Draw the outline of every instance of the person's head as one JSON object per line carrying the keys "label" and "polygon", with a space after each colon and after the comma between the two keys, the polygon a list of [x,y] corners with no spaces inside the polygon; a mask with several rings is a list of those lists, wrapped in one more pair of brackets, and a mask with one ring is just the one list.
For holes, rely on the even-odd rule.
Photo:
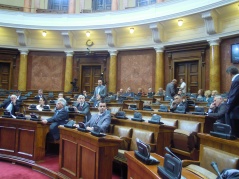
{"label": "person's head", "polygon": [[119,92],[122,93],[123,93],[124,90],[121,88]]}
{"label": "person's head", "polygon": [[148,88],[148,92],[151,93],[152,92],[152,88]]}
{"label": "person's head", "polygon": [[213,104],[217,107],[222,103],[224,102],[223,98],[219,95],[216,95],[214,98]]}
{"label": "person's head", "polygon": [[180,78],[180,83],[184,82],[184,79],[182,78]]}
{"label": "person's head", "polygon": [[142,88],[138,88],[138,93],[142,93]]}
{"label": "person's head", "polygon": [[59,93],[58,96],[58,98],[63,98],[63,93]]}
{"label": "person's head", "polygon": [[17,90],[16,92],[16,96],[20,96],[21,95],[21,91]]}
{"label": "person's head", "polygon": [[131,88],[129,86],[127,89],[127,92],[131,92]]}
{"label": "person's head", "polygon": [[178,105],[180,103],[182,99],[181,100],[181,96],[177,94],[177,95],[174,96],[174,103],[175,101]]}
{"label": "person's head", "polygon": [[178,93],[177,94],[181,95],[182,94],[182,90],[178,90]]}
{"label": "person's head", "polygon": [[204,93],[204,90],[203,89],[199,89],[198,91],[198,95],[202,95],[203,97]]}
{"label": "person's head", "polygon": [[83,95],[87,95],[87,93],[85,89],[83,92]]}
{"label": "person's head", "polygon": [[211,90],[206,90],[204,93],[204,95],[206,98],[211,97]]}
{"label": "person's head", "polygon": [[17,97],[15,94],[12,94],[10,97],[10,98],[12,102],[15,101],[16,101]]}
{"label": "person's head", "polygon": [[231,74],[229,75],[233,76],[239,73],[239,72],[238,68],[234,66],[231,66],[226,69],[226,73]]}
{"label": "person's head", "polygon": [[211,95],[214,96],[215,96],[219,93],[218,92],[217,90],[213,90]]}
{"label": "person's head", "polygon": [[43,94],[43,90],[41,89],[39,89],[38,92],[39,95],[42,95]]}
{"label": "person's head", "polygon": [[101,113],[101,114],[105,112],[107,108],[106,105],[106,103],[101,101],[98,106],[99,113]]}
{"label": "person's head", "polygon": [[163,92],[163,88],[161,86],[158,90],[158,92]]}
{"label": "person's head", "polygon": [[40,97],[39,100],[39,105],[46,105],[46,102],[44,98]]}
{"label": "person's head", "polygon": [[102,80],[98,80],[98,86],[101,86],[102,84]]}
{"label": "person's head", "polygon": [[172,82],[175,86],[177,84],[177,80],[175,79],[173,79]]}
{"label": "person's head", "polygon": [[81,95],[79,95],[77,99],[77,102],[82,103],[86,102],[85,101],[85,96]]}
{"label": "person's head", "polygon": [[59,110],[66,106],[66,100],[63,98],[59,98],[56,103],[56,109]]}

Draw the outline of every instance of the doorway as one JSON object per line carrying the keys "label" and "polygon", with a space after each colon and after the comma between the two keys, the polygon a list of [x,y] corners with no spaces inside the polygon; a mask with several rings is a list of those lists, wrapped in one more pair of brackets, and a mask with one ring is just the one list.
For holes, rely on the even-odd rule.
{"label": "doorway", "polygon": [[175,62],[175,70],[174,75],[175,73],[175,79],[177,79],[179,85],[180,79],[182,77],[187,85],[187,92],[193,93],[197,93],[198,89],[201,88],[201,84],[200,79],[201,73],[199,67],[198,60],[194,61],[190,61],[180,62]]}
{"label": "doorway", "polygon": [[96,65],[98,66],[82,66],[81,83],[81,93],[84,89],[85,90],[89,93],[94,91],[95,87],[98,85],[98,81],[101,77],[101,66],[99,65],[100,66]]}
{"label": "doorway", "polygon": [[11,79],[11,63],[8,63],[0,62],[0,89],[10,90],[8,89],[10,89]]}

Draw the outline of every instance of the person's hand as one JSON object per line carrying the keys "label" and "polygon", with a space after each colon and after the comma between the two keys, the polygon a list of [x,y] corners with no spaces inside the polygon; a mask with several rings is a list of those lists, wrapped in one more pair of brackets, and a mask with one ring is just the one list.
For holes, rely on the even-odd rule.
{"label": "person's hand", "polygon": [[74,124],[73,126],[77,128],[79,128],[79,124]]}
{"label": "person's hand", "polygon": [[42,122],[43,124],[47,124],[48,121],[45,119],[43,119]]}
{"label": "person's hand", "polygon": [[73,107],[75,112],[79,111],[78,110],[75,106],[71,106]]}
{"label": "person's hand", "polygon": [[86,129],[91,131],[92,129],[93,131],[93,127],[86,127]]}
{"label": "person's hand", "polygon": [[215,105],[216,104],[212,103],[209,108],[212,109],[216,108],[215,107]]}

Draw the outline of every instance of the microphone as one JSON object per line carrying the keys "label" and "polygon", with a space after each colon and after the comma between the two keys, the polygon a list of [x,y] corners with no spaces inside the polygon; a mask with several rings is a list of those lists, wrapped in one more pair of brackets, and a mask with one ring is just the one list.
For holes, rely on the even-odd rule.
{"label": "microphone", "polygon": [[216,172],[220,178],[221,179],[223,178],[221,176],[216,162],[211,162],[211,165]]}

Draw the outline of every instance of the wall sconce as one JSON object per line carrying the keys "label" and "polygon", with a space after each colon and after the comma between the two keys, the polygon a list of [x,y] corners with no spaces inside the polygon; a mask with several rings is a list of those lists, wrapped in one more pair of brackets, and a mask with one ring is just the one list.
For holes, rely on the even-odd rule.
{"label": "wall sconce", "polygon": [[182,26],[183,24],[183,20],[179,19],[181,20],[178,20],[178,26]]}
{"label": "wall sconce", "polygon": [[134,32],[134,28],[130,28],[130,33],[133,34]]}
{"label": "wall sconce", "polygon": [[45,31],[44,32],[43,30],[42,35],[44,38],[47,34],[47,32]]}
{"label": "wall sconce", "polygon": [[88,37],[90,37],[90,32],[88,30],[86,33],[87,38]]}

